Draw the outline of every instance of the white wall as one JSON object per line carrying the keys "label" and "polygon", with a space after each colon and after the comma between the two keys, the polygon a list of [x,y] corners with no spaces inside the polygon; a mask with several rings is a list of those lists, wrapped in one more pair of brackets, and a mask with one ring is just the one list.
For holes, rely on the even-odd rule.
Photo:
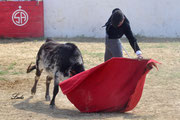
{"label": "white wall", "polygon": [[100,38],[105,36],[105,28],[101,27],[107,20],[111,14],[111,11],[115,8],[120,8],[125,14],[130,21],[133,33],[136,34],[149,37],[180,37],[180,0],[44,0],[45,32],[45,37],[74,37],[78,36],[95,37],[100,37]]}

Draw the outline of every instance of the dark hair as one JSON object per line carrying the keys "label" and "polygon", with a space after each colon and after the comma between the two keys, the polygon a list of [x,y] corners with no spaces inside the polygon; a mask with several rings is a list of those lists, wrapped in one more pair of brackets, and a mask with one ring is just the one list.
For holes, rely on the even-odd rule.
{"label": "dark hair", "polygon": [[113,9],[112,14],[116,11],[121,9],[117,8],[114,8],[116,9]]}
{"label": "dark hair", "polygon": [[114,10],[111,17],[111,24],[115,27],[117,27],[120,22],[124,19],[124,15],[120,9],[116,9],[118,10]]}

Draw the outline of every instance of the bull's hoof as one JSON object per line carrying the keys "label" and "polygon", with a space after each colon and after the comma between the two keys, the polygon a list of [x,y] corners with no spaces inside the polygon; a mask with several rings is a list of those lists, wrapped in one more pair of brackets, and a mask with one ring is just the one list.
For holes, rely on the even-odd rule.
{"label": "bull's hoof", "polygon": [[31,94],[34,95],[36,92],[36,88],[33,87],[31,90]]}
{"label": "bull's hoof", "polygon": [[50,102],[50,108],[53,109],[55,108],[55,104],[53,100]]}
{"label": "bull's hoof", "polygon": [[50,101],[50,96],[48,95],[46,96],[45,97],[46,101]]}
{"label": "bull's hoof", "polygon": [[50,108],[53,109],[55,108],[55,105],[50,105]]}

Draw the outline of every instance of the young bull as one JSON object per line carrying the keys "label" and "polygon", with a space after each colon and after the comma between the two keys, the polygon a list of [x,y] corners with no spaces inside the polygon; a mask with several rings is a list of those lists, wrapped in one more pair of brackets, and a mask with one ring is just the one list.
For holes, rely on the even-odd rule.
{"label": "young bull", "polygon": [[32,70],[36,69],[35,83],[31,90],[31,94],[35,94],[36,92],[36,87],[41,74],[43,70],[44,69],[48,74],[46,78],[46,90],[45,99],[49,101],[50,99],[49,92],[49,88],[50,82],[54,77],[54,84],[53,97],[50,103],[50,107],[54,107],[55,103],[55,98],[59,90],[59,86],[58,85],[61,79],[62,81],[68,78],[85,70],[84,67],[83,63],[83,59],[80,51],[76,45],[71,43],[61,44],[58,43],[50,39],[47,39],[45,43],[41,46],[38,52],[36,59],[36,65],[33,65],[33,66],[30,64],[27,70],[27,73],[31,72]]}

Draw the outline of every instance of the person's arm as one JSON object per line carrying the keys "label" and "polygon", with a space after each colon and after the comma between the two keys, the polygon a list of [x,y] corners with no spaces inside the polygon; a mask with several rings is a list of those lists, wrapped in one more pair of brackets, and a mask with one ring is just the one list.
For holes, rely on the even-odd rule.
{"label": "person's arm", "polygon": [[129,21],[126,19],[125,23],[126,21],[124,28],[125,26],[124,31],[124,32],[127,38],[128,39],[131,46],[138,57],[140,59],[142,59],[142,53],[138,45],[137,40],[134,36],[130,27]]}

